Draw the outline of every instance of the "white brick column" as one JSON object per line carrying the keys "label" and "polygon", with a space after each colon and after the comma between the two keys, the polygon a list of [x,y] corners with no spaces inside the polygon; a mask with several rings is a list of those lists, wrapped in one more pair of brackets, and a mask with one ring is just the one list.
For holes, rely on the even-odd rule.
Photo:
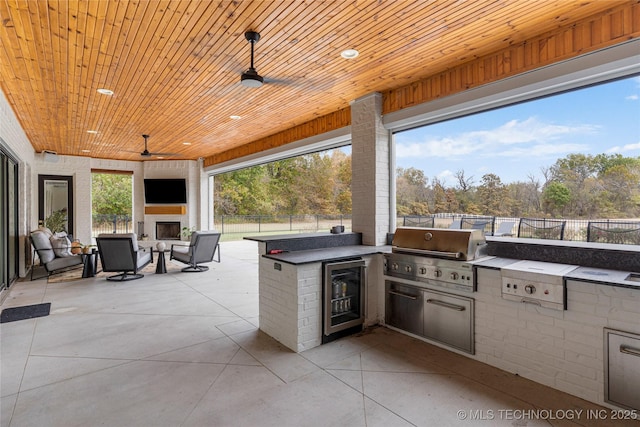
{"label": "white brick column", "polygon": [[353,231],[362,233],[364,245],[385,245],[390,219],[389,208],[390,204],[389,185],[389,134],[382,124],[382,95],[378,93],[373,93],[357,99],[351,102],[352,158],[352,223]]}

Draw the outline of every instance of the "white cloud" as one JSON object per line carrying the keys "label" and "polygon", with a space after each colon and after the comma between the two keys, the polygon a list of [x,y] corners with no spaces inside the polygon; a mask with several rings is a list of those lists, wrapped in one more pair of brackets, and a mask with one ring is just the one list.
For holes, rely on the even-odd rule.
{"label": "white cloud", "polygon": [[615,146],[611,148],[606,151],[608,153],[620,153],[632,151],[636,151],[640,150],[640,142],[632,144],[627,144],[623,146]]}
{"label": "white cloud", "polygon": [[631,100],[634,101],[639,99],[639,96],[637,94],[633,94],[635,95],[631,95],[624,98],[627,100]]}
{"label": "white cloud", "polygon": [[410,141],[403,142],[401,136],[397,136],[396,153],[397,158],[424,158],[429,157],[452,158],[461,157],[469,155],[488,155],[495,156],[497,152],[502,156],[537,156],[585,150],[585,145],[566,143],[557,143],[561,138],[596,133],[600,127],[588,124],[570,125],[561,125],[542,122],[533,116],[525,120],[512,120],[494,129],[466,132],[458,135],[433,138],[422,141]]}

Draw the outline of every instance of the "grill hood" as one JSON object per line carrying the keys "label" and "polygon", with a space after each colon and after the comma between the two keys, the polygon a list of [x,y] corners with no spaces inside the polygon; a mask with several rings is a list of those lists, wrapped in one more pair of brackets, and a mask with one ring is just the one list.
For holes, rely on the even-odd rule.
{"label": "grill hood", "polygon": [[398,253],[403,253],[414,254],[461,260],[474,260],[478,255],[479,249],[487,244],[482,230],[468,229],[451,229],[429,228],[407,227],[400,227],[396,229],[392,243],[392,251]]}

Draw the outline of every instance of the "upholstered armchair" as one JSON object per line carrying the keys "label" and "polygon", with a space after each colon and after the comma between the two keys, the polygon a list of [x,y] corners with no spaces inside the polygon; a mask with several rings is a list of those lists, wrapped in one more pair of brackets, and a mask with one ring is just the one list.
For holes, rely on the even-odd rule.
{"label": "upholstered armchair", "polygon": [[[74,267],[82,264],[82,259],[79,255],[75,255],[70,252],[71,246],[69,239],[65,236],[56,236],[48,229],[43,227],[30,233],[30,239],[34,249],[34,259],[37,253],[40,263],[45,269],[48,275]],[[36,267],[32,265],[31,274],[31,280],[33,280],[33,273]]]}
{"label": "upholstered armchair", "polygon": [[138,247],[137,237],[135,233],[126,233],[124,234],[100,234],[96,239],[103,271],[106,272],[122,272],[119,274],[107,277],[107,280],[118,281],[122,281],[138,279],[145,276],[137,272],[153,261],[153,257],[152,250]]}
{"label": "upholstered armchair", "polygon": [[189,246],[174,244],[171,246],[170,259],[175,259],[189,265],[181,270],[184,272],[201,272],[206,271],[210,268],[199,264],[214,261],[214,256],[217,251],[217,258],[216,262],[220,262],[219,242],[221,234],[215,231],[196,231],[192,233]]}

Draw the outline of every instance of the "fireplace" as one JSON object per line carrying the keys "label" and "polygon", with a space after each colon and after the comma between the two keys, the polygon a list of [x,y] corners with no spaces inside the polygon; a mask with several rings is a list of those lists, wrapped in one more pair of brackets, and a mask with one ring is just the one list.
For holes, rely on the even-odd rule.
{"label": "fireplace", "polygon": [[180,240],[180,224],[179,220],[174,222],[156,222],[156,240]]}

